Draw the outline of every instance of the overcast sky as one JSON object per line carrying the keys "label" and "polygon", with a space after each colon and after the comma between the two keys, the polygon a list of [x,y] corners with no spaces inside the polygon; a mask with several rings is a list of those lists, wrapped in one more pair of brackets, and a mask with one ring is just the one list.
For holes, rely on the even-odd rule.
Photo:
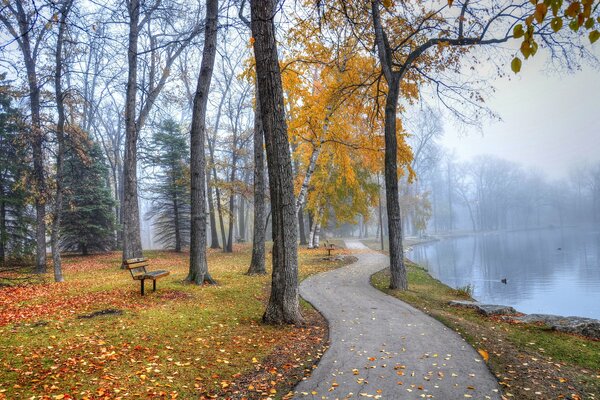
{"label": "overcast sky", "polygon": [[488,98],[486,102],[503,120],[499,122],[491,121],[483,123],[483,135],[475,129],[468,129],[466,133],[457,133],[455,127],[450,123],[446,123],[444,136],[441,142],[447,149],[454,150],[459,159],[466,160],[480,154],[491,154],[535,168],[541,169],[551,176],[564,177],[567,173],[570,166],[585,161],[600,161],[600,71],[587,67],[580,71],[570,74],[550,74],[542,72],[545,57],[537,57],[522,64],[523,68],[519,75],[510,79],[499,79],[492,83],[498,89],[492,98]]}

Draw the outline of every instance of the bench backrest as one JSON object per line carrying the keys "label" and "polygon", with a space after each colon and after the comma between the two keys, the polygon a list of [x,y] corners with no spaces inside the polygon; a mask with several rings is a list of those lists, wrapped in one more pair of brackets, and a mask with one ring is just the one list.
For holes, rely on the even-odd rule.
{"label": "bench backrest", "polygon": [[138,276],[144,275],[147,273],[146,268],[149,264],[148,259],[144,258],[136,258],[132,259],[127,259],[124,263],[125,267],[129,270],[133,278],[135,278]]}

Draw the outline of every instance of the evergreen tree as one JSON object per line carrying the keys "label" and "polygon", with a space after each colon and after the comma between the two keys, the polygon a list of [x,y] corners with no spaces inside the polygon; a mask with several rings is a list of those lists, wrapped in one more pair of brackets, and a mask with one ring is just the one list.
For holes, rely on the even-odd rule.
{"label": "evergreen tree", "polygon": [[149,186],[147,191],[151,193],[152,199],[151,209],[145,217],[151,220],[156,233],[157,240],[165,246],[179,252],[185,247],[189,245],[190,235],[190,211],[189,164],[189,148],[186,137],[177,123],[170,118],[161,123],[158,130],[154,132],[150,145],[151,150],[148,160],[151,165],[158,170],[153,181]]}
{"label": "evergreen tree", "polygon": [[80,143],[69,142],[65,151],[64,170],[64,189],[63,214],[61,226],[61,247],[67,251],[78,251],[85,255],[92,251],[106,251],[113,246],[115,217],[113,212],[114,202],[106,182],[108,170],[99,145],[87,139]]}
{"label": "evergreen tree", "polygon": [[27,203],[27,194],[25,181],[30,168],[27,162],[28,157],[25,146],[21,143],[22,134],[19,130],[21,118],[19,111],[11,106],[12,97],[9,86],[3,83],[4,76],[0,75],[0,264],[4,264],[8,258],[19,258],[32,253],[35,245],[33,227],[33,213],[31,208]]}

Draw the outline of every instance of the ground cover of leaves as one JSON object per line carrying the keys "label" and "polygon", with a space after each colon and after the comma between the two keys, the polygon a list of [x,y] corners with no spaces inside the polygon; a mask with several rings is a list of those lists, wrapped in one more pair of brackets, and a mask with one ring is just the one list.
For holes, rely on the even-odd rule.
{"label": "ground cover of leaves", "polygon": [[[250,247],[238,245],[233,254],[209,251],[209,269],[219,285],[199,287],[182,283],[186,275],[188,255],[169,252],[146,252],[153,269],[169,269],[172,275],[158,281],[158,290],[154,294],[147,285],[147,296],[140,297],[138,282],[132,280],[128,272],[119,268],[121,254],[117,252],[85,257],[64,257],[65,284],[52,283],[48,275],[45,282],[0,288],[0,399],[43,399],[212,398],[227,399],[282,398],[315,364],[327,345],[327,327],[322,317],[307,304],[302,304],[307,323],[301,327],[264,325],[260,321],[268,295],[270,276],[245,276],[250,257]],[[341,266],[345,261],[325,259],[325,250],[301,250],[299,254],[301,277]]]}

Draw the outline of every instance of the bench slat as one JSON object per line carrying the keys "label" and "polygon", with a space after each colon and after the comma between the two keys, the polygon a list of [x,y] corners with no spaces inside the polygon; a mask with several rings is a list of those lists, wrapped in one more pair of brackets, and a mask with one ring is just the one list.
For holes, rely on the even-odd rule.
{"label": "bench slat", "polygon": [[128,269],[132,269],[145,267],[149,266],[149,262],[148,261],[144,261],[142,262],[138,262],[129,264],[125,264],[126,268]]}
{"label": "bench slat", "polygon": [[157,279],[161,278],[170,274],[170,272],[165,270],[159,270],[155,271],[151,271],[146,273],[145,275],[145,279]]}

